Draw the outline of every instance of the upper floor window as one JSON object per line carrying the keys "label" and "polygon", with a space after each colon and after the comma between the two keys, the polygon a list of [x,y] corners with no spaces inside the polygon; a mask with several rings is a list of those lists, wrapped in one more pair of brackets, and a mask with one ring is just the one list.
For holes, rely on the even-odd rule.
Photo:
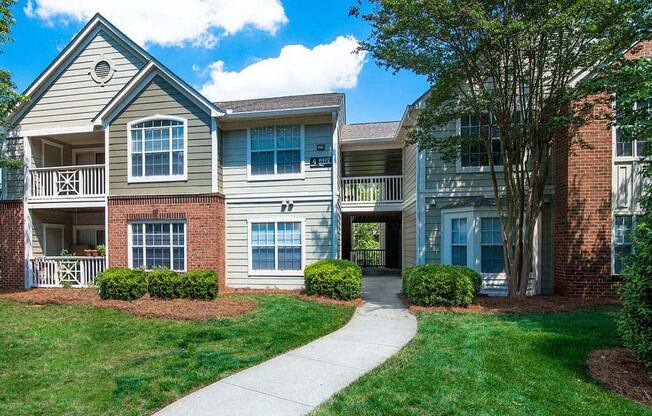
{"label": "upper floor window", "polygon": [[[485,114],[479,119],[474,115],[468,115],[461,117],[460,124],[460,135],[470,137],[490,138],[491,140],[493,162],[495,166],[501,166],[502,162],[499,131],[493,119],[489,114]],[[462,144],[460,155],[460,164],[462,168],[467,168],[484,167],[489,166],[487,154],[484,143],[480,142]]]}
{"label": "upper floor window", "polygon": [[251,128],[249,132],[249,177],[296,176],[303,174],[303,137],[301,125],[286,125],[269,127]]}
{"label": "upper floor window", "polygon": [[632,157],[639,158],[645,156],[646,148],[649,144],[649,141],[644,139],[642,140],[637,139],[631,140],[627,139],[619,130],[616,137],[616,157]]}
{"label": "upper floor window", "polygon": [[139,182],[161,180],[184,180],[187,176],[187,121],[179,118],[163,117],[155,117],[129,123],[129,182]]}

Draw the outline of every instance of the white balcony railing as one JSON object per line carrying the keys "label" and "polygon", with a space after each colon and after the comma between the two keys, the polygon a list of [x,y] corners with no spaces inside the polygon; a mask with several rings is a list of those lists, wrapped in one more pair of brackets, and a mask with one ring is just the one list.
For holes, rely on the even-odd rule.
{"label": "white balcony railing", "polygon": [[94,286],[96,275],[106,269],[105,257],[76,257],[68,256],[64,257],[54,256],[36,257],[30,260],[32,269],[32,287],[63,287],[65,282],[69,283],[71,287],[83,287]]}
{"label": "white balcony railing", "polygon": [[402,188],[403,178],[400,174],[393,176],[354,177],[342,178],[342,202],[349,202],[376,203],[379,202],[402,202]]}
{"label": "white balcony railing", "polygon": [[30,199],[46,200],[55,199],[75,199],[84,198],[101,197],[105,195],[105,165],[87,165],[85,166],[74,166],[43,168],[30,168],[31,190]]}

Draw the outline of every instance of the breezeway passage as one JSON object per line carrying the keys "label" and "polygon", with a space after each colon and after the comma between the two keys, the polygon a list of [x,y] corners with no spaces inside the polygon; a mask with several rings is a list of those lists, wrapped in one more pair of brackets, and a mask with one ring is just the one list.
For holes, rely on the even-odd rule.
{"label": "breezeway passage", "polygon": [[181,416],[190,415],[199,416],[218,415],[231,416],[260,415],[272,416],[277,415],[289,416],[306,414],[340,390],[377,366],[397,352],[415,336],[417,329],[417,320],[409,312],[398,296],[401,290],[400,277],[388,276],[364,278],[364,304],[358,308],[351,321],[339,330],[299,348],[226,378],[199,390],[173,403],[155,414],[157,416]]}

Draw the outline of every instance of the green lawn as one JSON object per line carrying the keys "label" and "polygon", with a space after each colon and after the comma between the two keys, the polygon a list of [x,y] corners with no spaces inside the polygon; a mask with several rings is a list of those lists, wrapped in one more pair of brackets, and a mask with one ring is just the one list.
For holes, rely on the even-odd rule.
{"label": "green lawn", "polygon": [[567,313],[520,315],[496,315],[433,313],[419,313],[419,334],[408,346],[382,366],[356,382],[316,411],[315,415],[520,415],[605,415],[652,415],[652,411],[632,401],[613,394],[593,381],[587,373],[585,359],[592,350],[618,345],[615,324],[615,308]]}
{"label": "green lawn", "polygon": [[112,310],[87,306],[34,306],[0,300],[0,415],[140,415],[147,414],[195,389],[243,368],[248,367],[330,332],[346,323],[352,314],[353,307],[319,304],[281,295],[245,296],[258,304],[257,310],[239,317],[201,322],[182,322],[139,317]]}

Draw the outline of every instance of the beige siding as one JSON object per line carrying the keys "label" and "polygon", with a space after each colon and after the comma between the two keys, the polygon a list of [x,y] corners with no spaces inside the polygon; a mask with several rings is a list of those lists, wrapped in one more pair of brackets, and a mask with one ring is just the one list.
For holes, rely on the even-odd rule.
{"label": "beige siding", "polygon": [[408,201],[416,196],[417,190],[417,161],[418,157],[416,145],[408,145],[403,150],[403,200]]}
{"label": "beige siding", "polygon": [[[110,126],[109,154],[110,180],[110,195],[114,196],[135,195],[159,195],[211,193],[211,168],[212,164],[211,147],[211,121],[210,116],[160,77],[156,77],[113,121]],[[188,152],[187,181],[142,183],[128,183],[127,134],[127,124],[132,121],[157,114],[186,118],[188,122],[188,139],[187,148]]]}
{"label": "beige siding", "polygon": [[[120,42],[104,31],[99,31],[90,42],[69,64],[46,91],[35,98],[28,111],[20,122],[20,126],[23,130],[30,129],[38,129],[67,126],[77,126],[89,124],[92,119],[135,74],[144,65],[143,61],[132,53]],[[114,65],[116,71],[110,81],[104,85],[97,84],[89,74],[94,60],[101,55],[110,58]]]}
{"label": "beige siding", "polygon": [[[228,196],[232,195],[255,194],[283,194],[300,192],[307,193],[332,193],[332,168],[310,168],[310,157],[323,157],[332,155],[333,128],[331,124],[324,124],[327,119],[322,118],[302,119],[271,121],[266,122],[262,125],[297,124],[304,124],[305,138],[304,151],[305,179],[279,180],[257,180],[247,181],[247,128],[224,131],[223,184],[224,193]],[[324,145],[325,150],[317,152],[317,145]],[[312,124],[316,122],[320,124]]]}
{"label": "beige siding", "polygon": [[325,258],[331,258],[332,252],[331,201],[315,202],[296,202],[291,212],[283,212],[279,203],[267,203],[227,204],[227,221],[226,225],[227,245],[227,285],[233,287],[250,287],[259,288],[263,287],[296,288],[303,286],[303,276],[249,276],[248,271],[249,254],[248,249],[248,219],[259,218],[281,215],[290,218],[305,218],[305,246],[306,264]]}
{"label": "beige siding", "polygon": [[417,236],[416,232],[417,214],[416,206],[417,207],[416,200],[413,200],[409,205],[405,206],[402,212],[402,267],[405,268],[415,266],[417,262]]}

